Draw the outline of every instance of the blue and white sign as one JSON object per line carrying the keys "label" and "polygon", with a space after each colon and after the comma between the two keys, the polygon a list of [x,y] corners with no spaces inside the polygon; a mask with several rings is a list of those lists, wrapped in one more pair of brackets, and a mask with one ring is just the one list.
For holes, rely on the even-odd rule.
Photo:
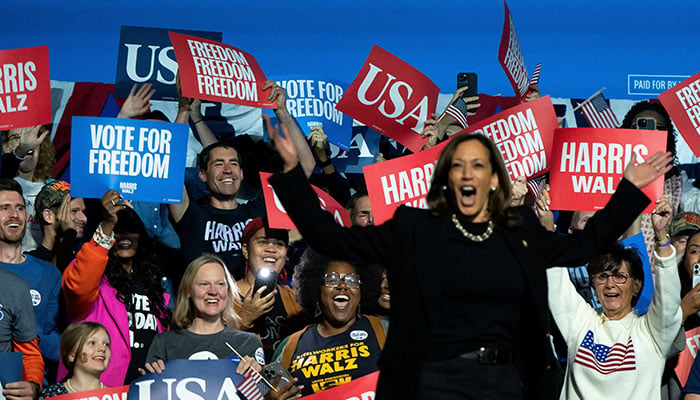
{"label": "blue and white sign", "polygon": [[212,400],[223,399],[246,399],[236,388],[245,377],[235,372],[239,361],[223,360],[173,360],[167,362],[162,374],[151,374],[140,377],[130,384],[128,396],[129,400],[192,399]]}
{"label": "blue and white sign", "polygon": [[7,352],[5,353],[0,353],[0,398],[2,398],[1,389],[8,383],[17,382],[22,380],[22,352]]}
{"label": "blue and white sign", "polygon": [[628,74],[628,95],[656,96],[664,92],[689,77],[689,75],[655,75],[633,74]]}
{"label": "blue and white sign", "polygon": [[127,119],[87,117],[73,117],[71,139],[71,195],[75,197],[101,198],[108,189],[118,190],[127,200],[146,201],[164,203],[180,203],[182,199],[185,163],[188,135],[188,126],[183,124]]}
{"label": "blue and white sign", "polygon": [[330,145],[331,153],[331,159],[334,166],[338,171],[346,173],[354,173],[363,174],[362,167],[375,163],[379,150],[381,134],[374,130],[366,126],[355,126],[352,130],[352,136],[350,142],[349,147],[346,151],[332,144]]}
{"label": "blue and white sign", "polygon": [[[308,136],[313,126],[321,125],[330,142],[345,150],[349,148],[352,129],[352,119],[335,108],[348,86],[346,83],[330,79],[324,79],[303,75],[282,76],[271,77],[277,84],[286,90],[286,105],[290,113],[297,121],[304,135]],[[271,117],[275,115],[270,111]]]}
{"label": "blue and white sign", "polygon": [[195,31],[127,26],[122,26],[121,29],[115,85],[115,96],[126,98],[133,84],[151,83],[156,91],[152,100],[177,100],[176,85],[176,74],[178,70],[178,66],[168,32],[171,31],[210,39],[221,42],[222,38],[222,32]]}

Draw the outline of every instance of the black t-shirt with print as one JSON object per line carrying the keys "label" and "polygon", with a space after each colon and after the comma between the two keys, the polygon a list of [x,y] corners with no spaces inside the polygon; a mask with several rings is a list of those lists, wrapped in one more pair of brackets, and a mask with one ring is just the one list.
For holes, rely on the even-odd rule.
{"label": "black t-shirt with print", "polygon": [[131,357],[125,381],[128,383],[141,376],[137,369],[144,367],[146,360],[146,356],[152,341],[158,332],[158,325],[157,310],[145,294],[145,290],[142,285],[139,285],[135,293],[131,295],[131,303],[127,310],[127,314],[129,322],[129,331],[131,346]]}

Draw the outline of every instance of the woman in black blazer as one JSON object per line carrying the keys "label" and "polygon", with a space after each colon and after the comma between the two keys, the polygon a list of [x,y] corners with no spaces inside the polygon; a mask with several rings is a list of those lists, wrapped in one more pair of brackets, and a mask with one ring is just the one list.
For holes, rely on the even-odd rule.
{"label": "woman in black blazer", "polygon": [[494,399],[543,398],[541,378],[546,368],[542,344],[545,338],[547,322],[545,266],[580,265],[597,252],[600,247],[617,239],[649,202],[640,189],[668,171],[671,154],[656,153],[640,165],[630,164],[609,204],[590,220],[585,230],[566,236],[546,231],[527,207],[509,207],[511,195],[510,182],[498,149],[483,135],[459,135],[452,138],[438,160],[428,197],[429,211],[400,206],[392,219],[379,226],[342,228],[323,210],[299,167],[292,142],[273,131],[270,135],[284,161],[284,173],[273,175],[271,183],[292,220],[313,249],[332,257],[356,260],[360,265],[374,263],[387,266],[392,292],[391,327],[379,362],[380,372],[376,399]]}

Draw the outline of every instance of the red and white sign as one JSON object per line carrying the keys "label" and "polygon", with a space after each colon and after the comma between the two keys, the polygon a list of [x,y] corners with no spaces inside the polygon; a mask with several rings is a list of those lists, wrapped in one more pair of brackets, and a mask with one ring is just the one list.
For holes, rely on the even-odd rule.
{"label": "red and white sign", "polygon": [[[280,229],[296,229],[269,182],[270,173],[260,172],[261,181],[266,205],[266,209],[270,227]],[[326,192],[312,185],[311,186],[318,196],[322,208],[331,213],[338,224],[344,227],[351,227],[350,214],[339,203]]]}
{"label": "red and white sign", "polygon": [[51,123],[51,101],[48,46],[43,46],[0,51],[0,129],[5,130],[9,129],[27,127]]}
{"label": "red and white sign", "polygon": [[394,139],[416,154],[420,151],[427,140],[420,136],[424,123],[436,109],[439,89],[431,80],[415,68],[383,49],[375,45],[372,49],[360,72],[336,106],[338,110],[389,137]]}
{"label": "red and white sign", "polygon": [[[593,211],[603,208],[619,183],[625,168],[630,160],[641,163],[645,159],[659,151],[666,151],[666,132],[645,130],[593,128],[567,128],[555,130],[552,161],[550,171],[551,188],[550,193],[551,203],[550,208],[558,210]],[[658,178],[642,190],[653,201],[643,212],[648,213],[652,211],[655,205],[654,201],[663,195],[663,177]]]}
{"label": "red and white sign", "polygon": [[219,102],[262,108],[276,108],[275,102],[268,101],[269,89],[263,92],[262,88],[266,79],[262,70],[253,56],[239,49],[213,40],[171,32],[169,33],[178,63],[183,96]]}
{"label": "red and white sign", "polygon": [[685,332],[686,342],[686,346],[683,351],[680,352],[678,362],[675,368],[676,374],[680,382],[681,386],[685,386],[691,369],[697,355],[700,350],[700,327],[698,327]]}
{"label": "red and white sign", "polygon": [[379,373],[378,371],[359,378],[351,380],[351,381],[324,391],[303,397],[306,400],[374,400]]}
{"label": "red and white sign", "polygon": [[403,204],[413,207],[427,209],[426,197],[431,184],[436,162],[441,152],[448,142],[446,141],[425,151],[366,166],[363,170],[375,224],[380,224],[391,218],[398,207]]}
{"label": "red and white sign", "polygon": [[129,389],[129,385],[124,385],[126,386],[110,387],[86,391],[84,391],[55,396],[46,398],[52,400],[89,400],[110,399],[126,400]]}
{"label": "red and white sign", "polygon": [[544,173],[549,169],[554,132],[558,127],[558,121],[550,97],[546,96],[507,109],[500,113],[481,121],[465,130],[464,132],[475,133],[480,133],[490,138],[500,151],[512,182],[521,175],[531,179]]}
{"label": "red and white sign", "polygon": [[671,117],[683,138],[691,149],[695,156],[700,156],[700,72],[699,72],[668,90],[658,96],[659,99]]}
{"label": "red and white sign", "polygon": [[516,32],[514,23],[508,7],[504,0],[504,5],[505,13],[503,29],[499,50],[498,58],[515,92],[516,96],[521,97],[525,95],[529,85],[529,80],[522,53]]}

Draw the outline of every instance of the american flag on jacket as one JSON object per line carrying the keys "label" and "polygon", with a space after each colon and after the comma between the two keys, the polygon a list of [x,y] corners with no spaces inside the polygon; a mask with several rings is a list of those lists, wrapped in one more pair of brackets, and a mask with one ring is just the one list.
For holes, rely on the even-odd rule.
{"label": "american flag on jacket", "polygon": [[620,126],[620,124],[602,93],[598,93],[581,106],[582,112],[585,118],[591,127],[598,128],[616,128]]}
{"label": "american flag on jacket", "polygon": [[630,336],[626,344],[620,343],[616,343],[611,347],[604,345],[595,343],[593,332],[589,330],[585,336],[575,356],[575,363],[587,367],[605,375],[615,372],[636,370],[636,362],[634,346]]}

